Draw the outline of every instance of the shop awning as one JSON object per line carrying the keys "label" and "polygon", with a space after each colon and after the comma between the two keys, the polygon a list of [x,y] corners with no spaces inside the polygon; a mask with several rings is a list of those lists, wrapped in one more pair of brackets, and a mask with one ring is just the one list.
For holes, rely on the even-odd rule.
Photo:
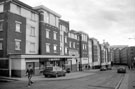
{"label": "shop awning", "polygon": [[79,56],[69,56],[55,55],[11,55],[11,58],[79,58]]}

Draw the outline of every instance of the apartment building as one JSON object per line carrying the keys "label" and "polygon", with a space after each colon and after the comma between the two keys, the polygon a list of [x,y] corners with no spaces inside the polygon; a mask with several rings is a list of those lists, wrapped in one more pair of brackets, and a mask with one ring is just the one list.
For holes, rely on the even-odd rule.
{"label": "apartment building", "polygon": [[134,68],[132,67],[135,66],[135,46],[132,46],[128,48],[128,65],[130,68]]}
{"label": "apartment building", "polygon": [[86,69],[88,65],[88,60],[89,62],[88,57],[88,39],[89,37],[87,36],[89,35],[83,32],[78,32],[79,38],[79,45],[80,49],[79,47],[80,60],[80,64],[81,68],[79,69]]}
{"label": "apartment building", "polygon": [[92,51],[93,44],[92,46],[92,41],[89,37],[88,42],[88,59],[89,57],[88,61],[89,67],[92,68],[93,66],[93,51],[92,53],[93,49]]}
{"label": "apartment building", "polygon": [[104,42],[103,44],[105,48],[105,57],[106,67],[111,66],[111,61],[112,63],[111,58],[111,50],[110,46],[108,42]]}
{"label": "apartment building", "polygon": [[[71,44],[70,44],[71,40],[73,38],[74,40],[74,37],[70,35],[71,30],[70,32],[69,28],[70,30],[69,26],[70,28],[69,23],[68,21],[63,21],[65,20],[60,19],[59,23],[60,27],[60,55],[62,56],[66,56],[62,59],[65,60],[63,64],[66,70],[69,69],[72,71],[77,71],[77,68],[76,61],[79,56],[77,55],[79,54],[74,51],[72,53],[71,48],[72,50],[71,45]],[[74,47],[75,49],[77,47],[75,42]],[[70,45],[70,47],[69,48],[69,43]]]}
{"label": "apartment building", "polygon": [[80,62],[79,55],[79,34],[78,36],[77,31],[73,30],[70,30],[68,34],[68,38],[69,42],[68,40],[69,49],[68,47],[69,55],[70,56],[76,57],[77,58],[72,58],[71,60],[72,66],[71,67],[72,71],[78,71],[79,69],[79,60]]}
{"label": "apartment building", "polygon": [[0,17],[1,29],[0,34],[1,38],[1,49],[2,49],[1,53],[1,57],[7,59],[5,58],[9,58],[9,63],[10,61],[9,68],[10,69],[6,68],[5,69],[6,72],[1,71],[1,74],[5,75],[9,72],[10,75],[16,76],[20,76],[24,75],[27,65],[30,64],[32,65],[35,71],[35,74],[37,74],[36,68],[38,67],[38,63],[37,65],[38,60],[37,59],[31,60],[28,58],[29,59],[25,59],[25,55],[29,55],[33,54],[36,55],[38,54],[39,42],[39,17],[38,12],[33,9],[29,6],[17,0],[1,0],[0,3],[1,10],[0,11]]}
{"label": "apartment building", "polygon": [[120,58],[121,56],[120,60],[120,64],[124,64],[127,65],[128,61],[128,47],[126,47],[120,50]]}
{"label": "apartment building", "polygon": [[106,58],[106,50],[103,44],[100,45],[101,49],[101,66],[106,66],[107,65]]}
{"label": "apartment building", "polygon": [[93,68],[99,68],[101,66],[101,62],[100,57],[101,59],[100,54],[100,45],[98,40],[94,38],[91,38],[93,47],[92,46],[93,59]]}

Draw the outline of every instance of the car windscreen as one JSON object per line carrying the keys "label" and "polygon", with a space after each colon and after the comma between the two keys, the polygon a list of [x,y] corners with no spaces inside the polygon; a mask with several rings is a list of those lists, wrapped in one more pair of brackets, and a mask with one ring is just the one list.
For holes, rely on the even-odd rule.
{"label": "car windscreen", "polygon": [[46,66],[45,71],[52,71],[53,69],[53,67],[47,67]]}

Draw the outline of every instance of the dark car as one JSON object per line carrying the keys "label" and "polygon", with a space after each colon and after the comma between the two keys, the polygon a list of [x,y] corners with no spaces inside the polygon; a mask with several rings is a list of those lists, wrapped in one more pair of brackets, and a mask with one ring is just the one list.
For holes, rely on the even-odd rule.
{"label": "dark car", "polygon": [[49,66],[48,68],[47,66],[43,72],[43,75],[46,77],[53,77],[66,76],[66,71],[61,68],[62,67],[54,66]]}
{"label": "dark car", "polygon": [[104,67],[104,66],[100,68],[100,71],[106,71],[107,70],[106,67]]}
{"label": "dark car", "polygon": [[113,67],[109,66],[108,65],[107,70],[112,70],[112,68]]}
{"label": "dark car", "polygon": [[121,66],[117,69],[117,73],[126,73],[126,67],[122,66]]}

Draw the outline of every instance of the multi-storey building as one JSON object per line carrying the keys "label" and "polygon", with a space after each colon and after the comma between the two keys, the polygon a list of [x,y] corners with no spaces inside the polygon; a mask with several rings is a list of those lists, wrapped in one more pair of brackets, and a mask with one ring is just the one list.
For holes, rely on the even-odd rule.
{"label": "multi-storey building", "polygon": [[40,58],[40,65],[45,67],[48,66],[53,65],[57,65],[61,66],[59,55],[60,55],[60,34],[59,23],[59,19],[61,16],[55,12],[46,7],[42,5],[40,6],[34,7],[34,9],[40,12],[40,18],[39,22],[40,26],[39,31],[40,37],[39,35],[40,40],[39,47],[39,54],[42,55],[42,58]]}
{"label": "multi-storey building", "polygon": [[132,67],[135,66],[135,47],[133,46],[132,46],[128,48],[128,65],[130,68],[134,68]]}
{"label": "multi-storey building", "polygon": [[126,47],[120,50],[120,58],[121,56],[120,60],[120,64],[126,64],[127,66],[128,60],[128,47]]}
{"label": "multi-storey building", "polygon": [[100,45],[101,49],[101,66],[103,66],[107,65],[106,62],[106,50],[103,44]]}
{"label": "multi-storey building", "polygon": [[116,64],[120,64],[120,49],[118,48],[114,50],[114,63]]}
{"label": "multi-storey building", "polygon": [[104,42],[103,44],[105,48],[105,57],[106,67],[110,66],[112,61],[111,62],[111,58],[110,55],[111,57],[111,52],[109,43],[108,42]]}
{"label": "multi-storey building", "polygon": [[93,58],[93,51],[92,53],[93,49],[92,51],[93,44],[92,46],[92,41],[89,37],[88,42],[88,59],[89,57],[88,63],[90,68],[92,68],[93,64],[92,66],[93,60],[92,61]]}
{"label": "multi-storey building", "polygon": [[94,38],[91,38],[93,47],[92,46],[93,59],[93,68],[99,68],[101,66],[100,57],[100,45],[98,40]]}
{"label": "multi-storey building", "polygon": [[78,57],[79,57],[79,34],[78,36],[77,31],[73,30],[70,30],[68,34],[68,41],[69,49],[68,47],[69,55],[69,56],[73,56],[77,58],[72,58],[71,62],[72,64],[71,69],[74,71],[78,71],[79,69],[79,63],[80,61]]}
{"label": "multi-storey building", "polygon": [[79,45],[80,49],[79,47],[80,60],[80,64],[81,68],[80,69],[84,68],[82,69],[87,68],[88,64],[88,60],[89,62],[88,57],[88,39],[89,37],[87,36],[89,35],[83,32],[78,32],[79,38]]}
{"label": "multi-storey building", "polygon": [[[60,27],[60,55],[65,57],[61,60],[65,60],[63,64],[65,69],[68,70],[66,69],[70,69],[72,71],[77,71],[77,61],[76,63],[78,56],[79,58],[78,54],[79,55],[76,51],[77,50],[73,50],[77,48],[77,43],[76,45],[77,41],[76,43],[77,38],[76,40],[73,36],[77,37],[76,36],[75,34],[71,36],[70,33],[71,35],[70,31],[71,32],[69,29],[69,23],[70,22],[66,21],[60,19],[59,23]],[[70,42],[73,41],[74,41],[74,46],[75,47],[71,48],[72,43],[71,45]],[[70,47],[69,46],[69,45],[70,43]]]}
{"label": "multi-storey building", "polygon": [[111,55],[110,56],[113,63],[114,64],[120,64],[121,60],[120,62],[121,58],[121,51],[119,50],[121,50],[128,47],[127,45],[114,45],[110,47],[111,51]]}
{"label": "multi-storey building", "polygon": [[[9,57],[9,67],[7,71],[7,72],[0,71],[1,72],[0,74],[4,74],[9,72],[9,76],[12,73],[13,76],[20,76],[24,75],[27,64],[31,64],[35,70],[34,72],[36,75],[38,71],[36,69],[38,66],[37,62],[39,61],[35,59],[36,60],[25,59],[25,55],[32,55],[30,54],[36,55],[38,54],[39,42],[39,17],[38,12],[33,9],[29,6],[17,0],[1,0],[0,3],[0,28],[1,26],[0,33],[0,39],[1,51],[0,56],[5,59]],[[3,63],[2,61],[1,63]]]}

